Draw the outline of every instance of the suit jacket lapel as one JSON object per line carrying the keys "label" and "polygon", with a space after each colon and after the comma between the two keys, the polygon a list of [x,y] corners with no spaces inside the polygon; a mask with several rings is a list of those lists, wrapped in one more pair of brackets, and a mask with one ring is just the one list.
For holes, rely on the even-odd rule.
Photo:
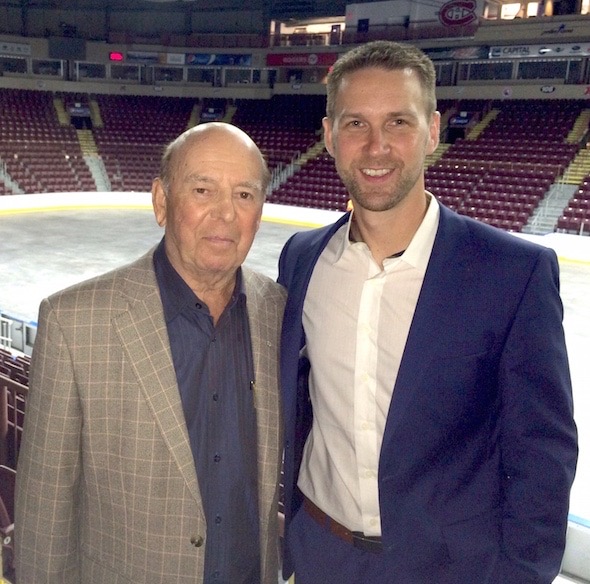
{"label": "suit jacket lapel", "polygon": [[[295,419],[296,403],[298,399],[306,400],[308,395],[302,396],[291,390],[292,386],[292,380],[296,380],[298,376],[299,356],[301,348],[305,345],[302,316],[305,297],[313,270],[321,253],[334,233],[347,221],[350,214],[346,213],[335,223],[313,231],[307,237],[290,239],[286,249],[286,260],[282,256],[279,267],[279,282],[288,290],[288,294],[283,321],[281,344],[281,374],[283,398],[283,409],[286,420]],[[288,263],[291,257],[295,258],[294,266]]]}
{"label": "suit jacket lapel", "polygon": [[[289,303],[299,308],[301,315],[303,308],[303,302],[313,270],[321,253],[324,249],[335,232],[344,224],[349,220],[350,212],[339,218],[337,222],[315,232],[312,239],[306,238],[303,249],[297,251],[296,255],[297,259],[297,263],[292,270],[292,280],[288,285],[289,295],[295,294],[293,301],[289,300]],[[300,322],[301,318],[296,319]]]}
{"label": "suit jacket lapel", "polygon": [[[255,382],[257,386],[260,381],[260,387],[254,386],[254,404],[256,412],[259,454],[259,462],[263,462],[266,452],[260,452],[266,449],[270,439],[269,431],[272,423],[271,417],[273,411],[278,413],[278,402],[273,397],[263,381],[264,376],[268,374],[267,359],[269,346],[264,346],[269,340],[264,341],[264,335],[261,329],[263,325],[262,320],[265,316],[261,306],[259,294],[245,272],[245,281],[247,300],[249,325],[250,331]],[[273,417],[276,426],[279,420]]]}
{"label": "suit jacket lapel", "polygon": [[[466,230],[462,221],[441,205],[439,227],[408,336],[391,401],[383,443],[385,445],[396,427],[398,421],[403,419],[405,411],[416,394],[416,390],[423,386],[424,364],[428,362],[439,349],[446,339],[445,335],[454,328],[451,324],[456,321],[455,309],[457,298],[453,291],[460,287],[463,280],[461,272],[469,267],[468,257],[463,262],[461,256],[466,235]],[[449,319],[450,325],[445,324]]]}
{"label": "suit jacket lapel", "polygon": [[153,267],[152,252],[136,263],[137,269],[131,271],[122,291],[129,299],[129,309],[114,318],[113,323],[131,365],[135,372],[138,383],[171,454],[185,480],[190,491],[201,507],[201,501],[195,469],[171,355],[166,326],[163,315],[163,310]]}
{"label": "suit jacket lapel", "polygon": [[[350,214],[346,213],[335,223],[313,232],[312,238],[306,237],[303,242],[292,240],[293,249],[288,251],[297,259],[294,266],[285,266],[285,270],[288,274],[285,279],[281,273],[278,281],[288,289],[289,293],[284,316],[284,321],[289,325],[283,329],[283,335],[289,335],[289,338],[283,338],[282,343],[283,351],[299,350],[304,343],[302,317],[305,296],[313,270],[321,253],[328,243],[333,234],[347,221]],[[299,335],[301,340],[298,346],[291,339],[291,335]],[[296,361],[289,356],[283,362],[296,365]]]}
{"label": "suit jacket lapel", "polygon": [[254,404],[256,412],[259,450],[263,449],[258,458],[264,462],[269,449],[276,448],[279,422],[278,416],[279,408],[278,395],[276,390],[278,383],[276,376],[278,351],[277,340],[278,335],[277,328],[280,322],[275,320],[271,313],[272,306],[267,310],[265,306],[266,299],[257,286],[257,278],[248,268],[242,268],[247,300],[247,307],[252,353],[255,385],[253,386],[254,396]]}
{"label": "suit jacket lapel", "polygon": [[246,291],[249,323],[255,382],[253,400],[256,413],[257,441],[258,489],[260,524],[260,536],[262,560],[262,574],[276,573],[276,547],[274,542],[278,540],[277,524],[276,520],[277,512],[279,469],[280,456],[282,451],[281,440],[282,434],[278,385],[278,352],[280,320],[282,309],[277,300],[269,301],[259,289],[260,277],[243,267],[244,280]]}

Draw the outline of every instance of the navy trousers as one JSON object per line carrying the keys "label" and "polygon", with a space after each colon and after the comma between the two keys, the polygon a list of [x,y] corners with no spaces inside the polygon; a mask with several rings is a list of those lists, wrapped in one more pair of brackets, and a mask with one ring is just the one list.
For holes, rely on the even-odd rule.
{"label": "navy trousers", "polygon": [[356,584],[368,582],[385,582],[387,578],[383,560],[383,555],[359,550],[330,532],[311,518],[302,506],[293,520],[288,531],[288,542],[295,569],[295,584]]}
{"label": "navy trousers", "polygon": [[357,549],[318,524],[305,510],[302,506],[294,518],[287,533],[288,543],[295,572],[295,584],[455,584],[459,583],[478,584],[527,584],[541,581],[533,574],[523,575],[513,574],[509,577],[498,573],[498,553],[486,551],[481,556],[477,554],[464,557],[456,561],[449,560],[443,563],[422,565],[414,562],[411,569],[402,567],[398,570],[392,566],[390,562],[386,564],[386,553],[377,554]]}

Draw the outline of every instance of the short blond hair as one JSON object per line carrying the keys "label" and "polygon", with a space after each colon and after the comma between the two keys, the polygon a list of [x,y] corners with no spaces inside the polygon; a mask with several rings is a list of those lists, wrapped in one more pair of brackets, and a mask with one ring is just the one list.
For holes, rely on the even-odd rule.
{"label": "short blond hair", "polygon": [[436,94],[436,72],[433,62],[423,51],[412,45],[399,43],[391,41],[373,41],[355,48],[343,54],[335,63],[328,75],[327,82],[327,99],[326,116],[333,121],[335,113],[335,101],[343,78],[349,74],[367,68],[377,68],[388,70],[410,69],[416,73],[418,77],[423,90],[426,112],[429,118],[437,109]]}

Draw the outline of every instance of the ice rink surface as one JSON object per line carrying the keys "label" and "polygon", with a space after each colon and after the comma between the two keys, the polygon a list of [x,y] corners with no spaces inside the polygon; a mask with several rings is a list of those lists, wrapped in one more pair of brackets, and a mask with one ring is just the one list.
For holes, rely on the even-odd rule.
{"label": "ice rink surface", "polygon": [[[163,232],[154,219],[149,195],[141,193],[68,193],[51,195],[21,195],[0,197],[0,311],[26,321],[36,321],[39,302],[46,296],[69,285],[127,263],[145,252],[161,238]],[[580,454],[577,475],[571,498],[571,515],[590,524],[590,386],[590,237],[551,234],[530,238],[555,249],[560,259],[561,275],[561,289],[565,310],[564,322],[574,389],[575,415],[579,431]],[[246,263],[275,279],[277,273],[277,259],[284,242],[296,231],[332,222],[339,213],[266,204],[261,227]]]}

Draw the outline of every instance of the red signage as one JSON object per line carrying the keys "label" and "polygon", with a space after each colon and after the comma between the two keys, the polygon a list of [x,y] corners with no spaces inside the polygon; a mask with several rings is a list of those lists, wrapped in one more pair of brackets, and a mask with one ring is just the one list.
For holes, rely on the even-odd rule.
{"label": "red signage", "polygon": [[475,11],[477,6],[476,0],[452,0],[442,6],[439,13],[439,19],[442,24],[446,26],[467,25],[477,21],[477,16]]}
{"label": "red signage", "polygon": [[267,66],[292,67],[317,67],[319,66],[328,67],[334,64],[338,57],[338,53],[282,53],[280,54],[268,54],[266,61]]}

